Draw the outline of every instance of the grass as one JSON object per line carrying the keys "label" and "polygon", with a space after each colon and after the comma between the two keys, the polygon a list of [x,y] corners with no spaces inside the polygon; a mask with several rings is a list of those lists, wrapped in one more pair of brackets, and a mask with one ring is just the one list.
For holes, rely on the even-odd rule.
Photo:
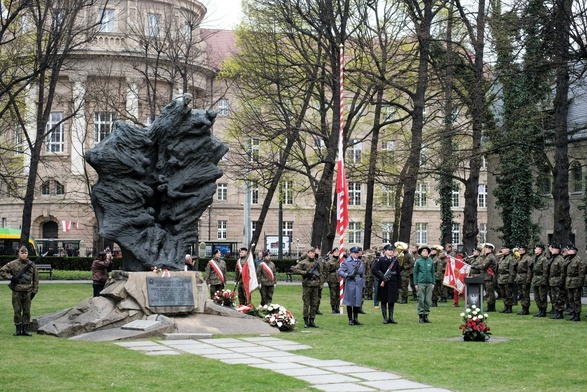
{"label": "grass", "polygon": [[[316,318],[319,329],[304,330],[302,325],[295,332],[279,334],[281,338],[313,346],[301,354],[321,359],[339,359],[400,374],[411,380],[457,391],[561,391],[578,391],[586,389],[583,360],[587,354],[587,322],[570,322],[510,314],[491,313],[489,320],[495,338],[507,338],[505,342],[495,343],[463,342],[458,340],[461,308],[453,308],[448,303],[432,309],[431,324],[419,324],[414,302],[396,306],[395,318],[399,325],[383,325],[378,310],[373,309],[372,301],[366,302],[364,308],[368,314],[359,316],[364,326],[348,327],[346,316],[331,314],[325,289],[321,309],[325,314]],[[230,365],[188,354],[176,356],[150,356],[120,347],[111,342],[79,342],[39,335],[30,338],[13,336],[12,313],[9,288],[0,284],[0,378],[3,390],[18,391],[38,390],[45,391],[94,391],[102,390],[125,391],[189,390],[264,391],[276,390],[293,391],[310,389],[308,384],[290,377],[242,365]],[[74,305],[91,295],[91,286],[84,284],[45,284],[41,283],[40,291],[33,303],[32,316],[61,310]],[[273,302],[285,306],[301,319],[301,286],[277,285]],[[253,299],[258,302],[257,292]]]}

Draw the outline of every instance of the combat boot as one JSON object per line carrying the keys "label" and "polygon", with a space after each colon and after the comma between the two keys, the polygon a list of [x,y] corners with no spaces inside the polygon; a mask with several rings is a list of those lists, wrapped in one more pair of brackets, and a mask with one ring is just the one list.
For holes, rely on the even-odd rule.
{"label": "combat boot", "polygon": [[316,315],[323,315],[323,313],[319,310],[318,306],[316,310]]}
{"label": "combat boot", "polygon": [[332,314],[337,314],[338,312],[335,306],[330,307],[332,308]]}
{"label": "combat boot", "polygon": [[542,317],[541,314],[542,314],[542,310],[543,309],[539,308],[537,313],[532,316],[535,317]]}
{"label": "combat boot", "polygon": [[500,311],[498,312],[501,313],[508,313],[507,310],[508,310],[508,306],[506,304],[503,309]]}
{"label": "combat boot", "polygon": [[491,304],[490,306],[488,303],[487,312],[495,312],[496,310],[495,308],[495,304]]}
{"label": "combat boot", "polygon": [[577,312],[575,313],[575,317],[574,321],[581,321],[580,317],[581,313],[582,312]]}
{"label": "combat boot", "polygon": [[362,308],[362,306],[361,306],[358,311],[359,314],[366,314]]}
{"label": "combat boot", "polygon": [[15,324],[16,329],[14,334],[12,335],[14,336],[18,336],[22,335],[22,328],[20,324]]}
{"label": "combat boot", "polygon": [[539,314],[534,316],[536,317],[540,317],[542,318],[547,316],[546,312],[546,308],[541,308]]}
{"label": "combat boot", "polygon": [[423,315],[424,321],[424,323],[431,323],[429,319],[428,320],[428,315],[426,314]]}
{"label": "combat boot", "polygon": [[432,301],[432,304],[429,306],[433,307],[437,307],[438,306],[438,302],[436,301]]}
{"label": "combat boot", "polygon": [[527,315],[531,314],[529,312],[529,307],[522,306],[522,311],[521,311],[516,314],[521,315]]}
{"label": "combat boot", "polygon": [[389,310],[389,314],[388,323],[392,324],[396,324],[398,323],[394,320],[393,316],[394,310],[392,306]]}
{"label": "combat boot", "polygon": [[419,314],[419,323],[423,323],[425,322],[424,320],[424,316],[421,314]]}
{"label": "combat boot", "polygon": [[32,335],[32,334],[28,332],[28,324],[25,324],[21,326],[21,335],[23,336],[27,336],[31,337]]}
{"label": "combat boot", "polygon": [[563,319],[564,317],[562,313],[557,310],[556,309],[554,315],[549,318],[553,319]]}
{"label": "combat boot", "polygon": [[308,317],[303,317],[304,321],[304,328],[309,328],[308,319]]}
{"label": "combat boot", "polygon": [[572,316],[568,319],[565,320],[567,321],[575,321],[575,313],[573,310],[570,315]]}
{"label": "combat boot", "polygon": [[412,295],[412,301],[417,301],[417,296],[414,292]]}
{"label": "combat boot", "polygon": [[389,323],[388,319],[387,308],[386,306],[383,306],[381,309],[382,314],[383,318],[383,324],[387,324]]}
{"label": "combat boot", "polygon": [[407,296],[403,296],[405,297],[402,297],[401,301],[398,302],[401,304],[406,304],[408,303]]}
{"label": "combat boot", "polygon": [[318,327],[314,322],[314,318],[310,318],[309,321],[309,327],[315,328],[319,328]]}
{"label": "combat boot", "polygon": [[513,312],[512,307],[512,305],[507,305],[506,307],[506,311],[502,313],[511,313]]}

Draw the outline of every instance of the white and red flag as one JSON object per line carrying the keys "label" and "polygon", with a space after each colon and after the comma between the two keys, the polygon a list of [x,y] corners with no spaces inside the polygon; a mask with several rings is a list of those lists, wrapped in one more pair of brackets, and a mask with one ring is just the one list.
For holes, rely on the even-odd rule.
{"label": "white and red flag", "polygon": [[446,266],[445,273],[443,280],[443,285],[451,287],[461,293],[464,291],[465,285],[464,280],[466,276],[468,276],[471,268],[470,265],[459,259],[450,256],[446,257],[449,259]]}
{"label": "white and red flag", "polygon": [[[349,204],[348,186],[345,173],[343,144],[344,134],[344,70],[345,66],[344,61],[344,48],[342,43],[340,47],[339,82],[340,93],[339,116],[340,125],[339,130],[337,171],[336,183],[337,205],[337,215],[336,232],[339,236],[339,241],[340,257],[339,262],[342,262],[344,251],[344,236],[349,224],[348,204]],[[339,276],[339,294],[340,308],[341,314],[343,309],[342,304],[344,293],[344,280]]]}
{"label": "white and red flag", "polygon": [[249,250],[247,260],[244,265],[242,269],[242,283],[244,286],[247,302],[249,305],[251,301],[251,293],[258,288],[258,282],[256,272],[255,265],[253,257],[251,250]]}

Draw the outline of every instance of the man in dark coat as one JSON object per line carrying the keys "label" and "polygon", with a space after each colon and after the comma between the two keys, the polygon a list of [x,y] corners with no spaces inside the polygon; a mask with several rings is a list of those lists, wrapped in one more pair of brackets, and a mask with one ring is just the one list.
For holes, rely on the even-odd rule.
{"label": "man in dark coat", "polygon": [[397,324],[393,317],[394,305],[398,299],[398,295],[401,284],[401,268],[398,261],[397,254],[391,244],[384,245],[384,255],[375,261],[372,267],[373,275],[377,277],[380,283],[377,293],[377,299],[380,301],[384,324]]}
{"label": "man in dark coat", "polygon": [[364,286],[364,279],[365,269],[364,264],[359,258],[360,247],[355,246],[349,249],[350,256],[342,262],[337,274],[345,280],[344,291],[343,304],[347,306],[347,313],[349,321],[349,325],[362,325],[358,320],[358,316],[362,303],[362,297]]}

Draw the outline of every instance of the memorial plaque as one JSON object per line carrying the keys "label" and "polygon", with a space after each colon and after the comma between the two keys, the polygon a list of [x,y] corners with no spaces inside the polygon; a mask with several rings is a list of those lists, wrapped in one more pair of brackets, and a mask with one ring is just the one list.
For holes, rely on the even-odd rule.
{"label": "memorial plaque", "polygon": [[194,300],[192,282],[191,277],[147,277],[147,291],[149,303],[149,306],[154,307],[179,306],[194,306]]}

